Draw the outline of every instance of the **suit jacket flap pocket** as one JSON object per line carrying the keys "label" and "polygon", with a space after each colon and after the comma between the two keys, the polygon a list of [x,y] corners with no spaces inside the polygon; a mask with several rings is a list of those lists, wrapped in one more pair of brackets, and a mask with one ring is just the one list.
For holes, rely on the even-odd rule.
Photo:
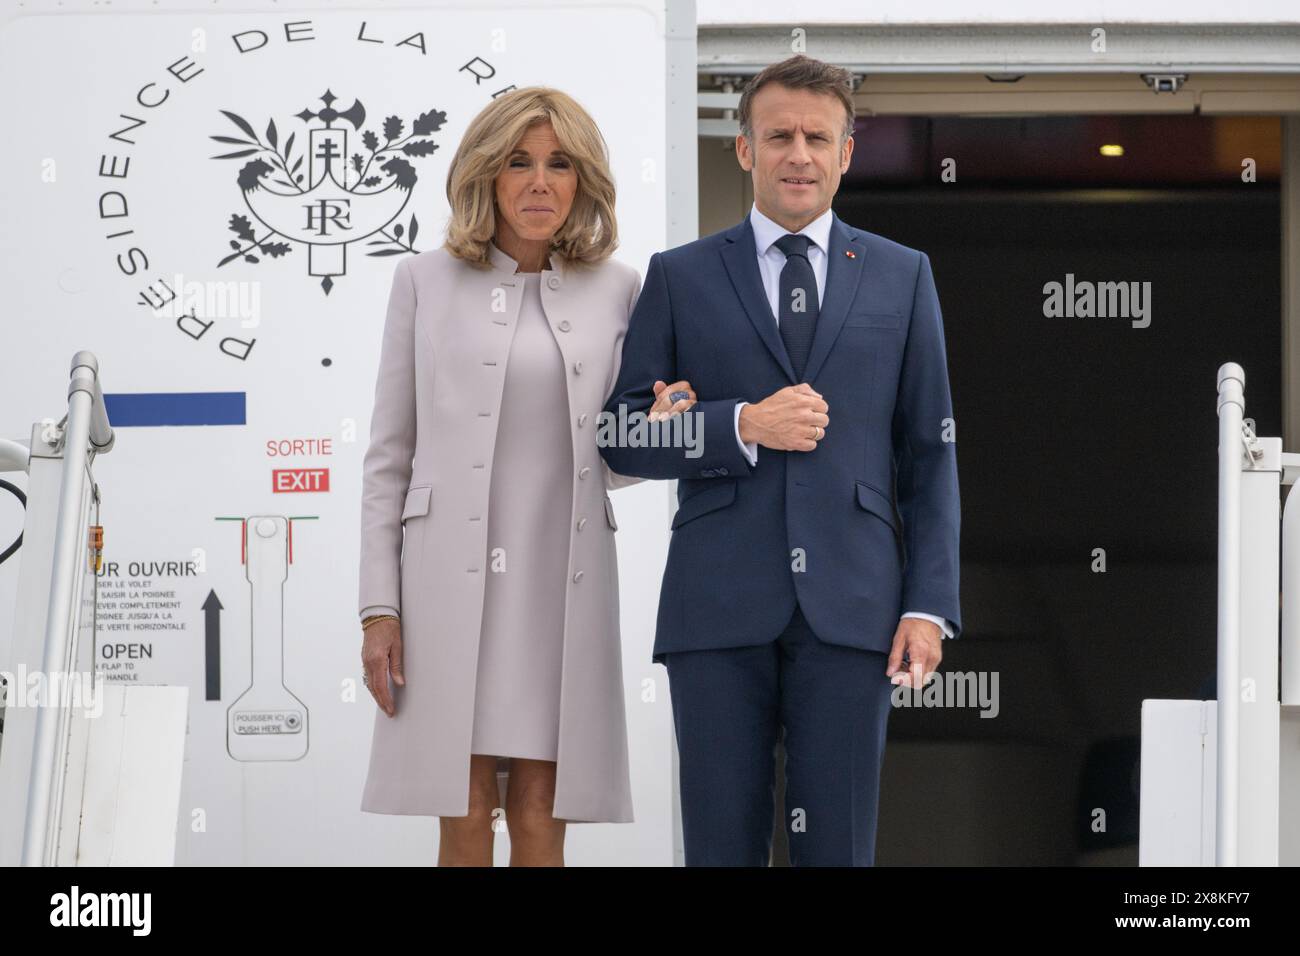
{"label": "suit jacket flap pocket", "polygon": [[889,498],[872,486],[860,481],[856,481],[856,496],[858,505],[867,511],[877,516],[894,530],[895,534],[901,534],[899,521],[892,503]]}
{"label": "suit jacket flap pocket", "polygon": [[431,485],[410,487],[407,493],[401,517],[402,521],[414,516],[428,514],[431,494]]}
{"label": "suit jacket flap pocket", "polygon": [[712,484],[681,502],[673,518],[671,526],[674,530],[681,525],[711,511],[727,506],[734,501],[736,493],[736,481],[730,480],[716,484]]}

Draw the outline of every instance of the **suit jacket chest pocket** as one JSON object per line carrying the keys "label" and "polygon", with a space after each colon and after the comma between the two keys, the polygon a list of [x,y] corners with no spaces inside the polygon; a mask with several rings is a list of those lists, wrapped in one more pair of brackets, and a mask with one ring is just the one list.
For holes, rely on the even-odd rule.
{"label": "suit jacket chest pocket", "polygon": [[844,324],[844,329],[872,329],[901,331],[903,327],[903,318],[900,312],[871,312],[861,311],[852,313],[846,316]]}
{"label": "suit jacket chest pocket", "polygon": [[850,390],[856,390],[853,397],[866,400],[879,388],[889,389],[895,386],[906,339],[904,317],[898,312],[859,312],[848,313],[832,354],[843,364],[839,367],[846,373],[848,381],[859,380]]}

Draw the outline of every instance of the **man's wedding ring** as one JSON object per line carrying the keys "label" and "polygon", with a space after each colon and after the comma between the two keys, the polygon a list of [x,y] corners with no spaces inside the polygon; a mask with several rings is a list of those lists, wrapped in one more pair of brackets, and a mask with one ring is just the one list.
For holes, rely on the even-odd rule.
{"label": "man's wedding ring", "polygon": [[820,441],[824,434],[824,429],[820,426],[814,426],[816,430],[815,440]]}

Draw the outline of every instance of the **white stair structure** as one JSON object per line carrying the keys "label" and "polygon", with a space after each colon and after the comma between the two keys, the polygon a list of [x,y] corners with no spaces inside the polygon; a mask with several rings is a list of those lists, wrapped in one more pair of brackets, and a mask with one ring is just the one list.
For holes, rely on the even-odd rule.
{"label": "white stair structure", "polygon": [[0,632],[0,668],[8,687],[0,703],[0,865],[169,865],[173,862],[189,688],[164,686],[109,686],[95,671],[96,576],[102,544],[99,516],[100,495],[91,470],[96,456],[111,450],[114,440],[100,386],[97,360],[84,350],[73,357],[66,418],[35,423],[28,441],[0,440],[0,473],[25,472],[28,478],[22,547],[0,571],[20,575],[12,628]]}
{"label": "white stair structure", "polygon": [[1287,866],[1300,864],[1300,497],[1291,491],[1282,510],[1282,486],[1294,486],[1300,471],[1300,454],[1283,453],[1281,438],[1259,438],[1245,413],[1244,370],[1234,362],[1218,369],[1218,554],[1217,689],[1215,701],[1143,701],[1139,865]]}

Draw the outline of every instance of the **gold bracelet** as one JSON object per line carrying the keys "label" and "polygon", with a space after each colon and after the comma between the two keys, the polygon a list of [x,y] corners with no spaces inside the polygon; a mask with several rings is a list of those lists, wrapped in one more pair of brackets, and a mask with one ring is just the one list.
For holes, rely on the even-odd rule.
{"label": "gold bracelet", "polygon": [[374,615],[365,619],[362,623],[363,630],[376,623],[385,620],[392,620],[399,621],[400,617],[389,614],[384,614],[382,615]]}

